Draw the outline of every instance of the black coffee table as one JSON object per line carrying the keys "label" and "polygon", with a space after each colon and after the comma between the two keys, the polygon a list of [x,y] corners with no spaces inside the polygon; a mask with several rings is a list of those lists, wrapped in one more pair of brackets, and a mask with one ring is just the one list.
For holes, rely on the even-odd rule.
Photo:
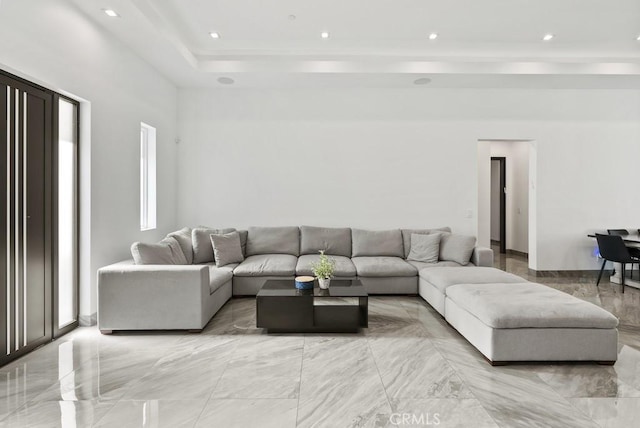
{"label": "black coffee table", "polygon": [[295,333],[318,332],[334,333],[357,332],[359,328],[368,328],[368,294],[359,280],[332,280],[329,289],[325,290],[319,288],[316,280],[314,288],[309,290],[296,290],[293,280],[267,280],[258,293],[256,298],[257,328],[266,328],[268,333],[283,333],[288,332]]}

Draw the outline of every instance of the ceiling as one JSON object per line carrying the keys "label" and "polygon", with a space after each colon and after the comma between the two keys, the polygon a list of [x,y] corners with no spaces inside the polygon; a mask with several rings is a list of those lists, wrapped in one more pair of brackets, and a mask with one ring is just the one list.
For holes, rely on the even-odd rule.
{"label": "ceiling", "polygon": [[[180,87],[414,87],[413,81],[428,76],[432,81],[423,87],[640,88],[640,0],[256,0],[72,0],[86,15],[105,28]],[[102,11],[107,8],[115,10],[121,17],[109,18]],[[231,77],[233,85],[219,84],[219,77]],[[552,41],[542,41],[544,34],[554,34]],[[220,39],[211,38],[209,32],[218,32]],[[429,40],[430,33],[438,33],[437,39]],[[321,32],[329,32],[327,40],[320,36]]]}

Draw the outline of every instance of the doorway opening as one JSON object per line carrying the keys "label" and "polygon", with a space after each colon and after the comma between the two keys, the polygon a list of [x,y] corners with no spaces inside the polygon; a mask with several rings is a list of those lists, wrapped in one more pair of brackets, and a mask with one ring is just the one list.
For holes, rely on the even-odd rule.
{"label": "doorway opening", "polygon": [[491,214],[490,237],[492,246],[498,246],[500,253],[506,254],[506,161],[506,157],[496,157],[492,156],[491,159]]}
{"label": "doorway opening", "polygon": [[535,209],[536,204],[535,181],[536,143],[531,140],[490,139],[492,140],[478,140],[478,245],[494,248],[494,253],[510,254],[517,255],[528,261],[529,267],[535,270],[535,228],[536,224]]}

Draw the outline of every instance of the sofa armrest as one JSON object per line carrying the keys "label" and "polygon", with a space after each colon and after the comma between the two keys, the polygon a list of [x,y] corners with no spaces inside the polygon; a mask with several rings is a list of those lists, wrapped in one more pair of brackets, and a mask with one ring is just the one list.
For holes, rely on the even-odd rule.
{"label": "sofa armrest", "polygon": [[205,314],[204,305],[209,296],[209,265],[135,265],[131,260],[104,267],[98,270],[98,325],[101,330],[177,329],[201,329],[208,321]]}
{"label": "sofa armrest", "polygon": [[472,254],[471,261],[474,265],[478,266],[493,267],[493,250],[489,248],[483,247],[476,247]]}
{"label": "sofa armrest", "polygon": [[208,273],[209,265],[205,264],[181,265],[154,265],[150,264],[144,265],[138,265],[132,260],[126,260],[103,267],[98,270],[99,275],[101,272],[110,273],[124,273],[155,272],[180,273],[199,272],[204,271]]}

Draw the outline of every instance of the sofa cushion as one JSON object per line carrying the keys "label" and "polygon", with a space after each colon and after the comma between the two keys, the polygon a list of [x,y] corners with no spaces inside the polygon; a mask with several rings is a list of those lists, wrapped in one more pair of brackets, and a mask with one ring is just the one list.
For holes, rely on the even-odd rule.
{"label": "sofa cushion", "polygon": [[192,230],[193,252],[194,252],[193,263],[206,263],[214,261],[214,254],[210,236],[212,234],[223,234],[235,231],[233,228],[220,229],[216,229],[203,226],[198,226]]}
{"label": "sofa cushion", "polygon": [[287,254],[295,256],[299,256],[300,242],[300,233],[299,229],[296,225],[295,227],[249,227],[248,232],[246,250],[246,255],[250,256],[262,254]]}
{"label": "sofa cushion", "polygon": [[182,250],[188,264],[193,264],[193,254],[192,231],[190,227],[186,227],[177,231],[169,233],[167,236],[176,239]]}
{"label": "sofa cushion", "polygon": [[[417,268],[419,273],[420,273],[422,269],[438,268],[447,267],[461,267],[463,266],[455,262],[449,261],[440,261],[433,263],[428,263],[417,261],[411,260],[407,260],[407,264],[408,263]],[[468,266],[471,267],[470,263]]]}
{"label": "sofa cushion", "polygon": [[218,267],[214,264],[212,262],[209,266],[209,282],[210,294],[212,294],[223,285],[232,279],[233,275],[233,269],[239,265],[237,263],[233,264],[229,264],[222,267]]}
{"label": "sofa cushion", "polygon": [[297,257],[289,254],[262,254],[247,257],[243,262],[234,269],[233,273],[237,276],[294,276],[297,262]]}
{"label": "sofa cushion", "polygon": [[439,259],[439,252],[440,242],[442,234],[438,233],[428,234],[429,235],[417,234],[412,234],[411,249],[407,259],[408,260],[430,263],[437,263]]}
{"label": "sofa cushion", "polygon": [[468,264],[475,248],[476,238],[472,236],[444,233],[440,242],[440,260],[453,261],[463,265]]}
{"label": "sofa cushion", "polygon": [[209,235],[213,246],[216,266],[220,267],[234,263],[242,262],[244,258],[241,247],[240,235],[237,231],[226,234],[215,234]]}
{"label": "sofa cushion", "polygon": [[[339,256],[332,256],[330,258],[335,260],[335,264],[334,277],[356,277],[356,268],[349,257]],[[307,255],[303,255],[298,258],[296,269],[296,275],[313,275],[311,264],[319,262],[319,254],[309,254]]]}
{"label": "sofa cushion", "polygon": [[437,232],[446,232],[451,233],[451,227],[441,227],[443,228],[425,229],[401,229],[403,241],[404,258],[407,258],[409,254],[411,246],[411,234],[422,234],[426,235]]}
{"label": "sofa cushion", "polygon": [[380,256],[399,257],[403,257],[403,248],[402,235],[399,229],[376,231],[357,229],[352,229],[352,257]]}
{"label": "sofa cushion", "polygon": [[547,286],[535,283],[525,282],[516,284],[493,284],[489,286],[478,284],[460,284],[452,286],[447,290],[447,298],[460,307],[473,315],[489,327],[502,329],[521,328],[615,328],[618,324],[618,319],[603,308]]}
{"label": "sofa cushion", "polygon": [[[458,265],[460,267],[453,267],[445,269],[420,269],[419,276],[434,286],[443,293],[452,285],[466,283],[481,284],[504,283],[518,283],[527,282],[522,278],[495,268],[487,267],[476,267],[468,266],[466,267]],[[447,262],[451,264],[456,262]]]}
{"label": "sofa cushion", "polygon": [[140,265],[158,264],[159,265],[186,265],[187,261],[177,240],[172,237],[168,237],[155,244],[150,244],[139,242],[132,243],[131,251],[135,264]]}
{"label": "sofa cushion", "polygon": [[307,226],[301,226],[300,231],[300,254],[318,254],[319,250],[324,250],[326,255],[332,255],[350,257],[352,249],[351,228],[331,228]]}
{"label": "sofa cushion", "polygon": [[356,268],[357,274],[358,276],[369,277],[405,277],[416,276],[417,272],[416,268],[399,257],[389,257],[384,256],[380,257],[355,257],[351,259]]}

